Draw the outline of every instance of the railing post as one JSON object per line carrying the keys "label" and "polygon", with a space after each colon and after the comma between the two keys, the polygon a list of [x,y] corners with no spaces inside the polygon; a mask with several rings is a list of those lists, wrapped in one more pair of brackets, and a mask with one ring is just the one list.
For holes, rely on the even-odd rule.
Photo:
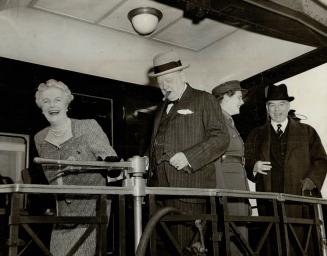
{"label": "railing post", "polygon": [[126,203],[125,199],[125,195],[120,195],[118,196],[119,200],[119,213],[118,217],[119,223],[119,255],[126,255],[126,250],[127,246],[126,239],[126,206],[125,208]]}
{"label": "railing post", "polygon": [[[231,254],[231,237],[229,223],[229,216],[228,201],[228,197],[226,196],[222,196],[221,199],[221,204],[223,208],[223,217],[224,221],[223,223],[224,227],[225,239],[225,252],[227,256],[230,256]],[[228,219],[228,221],[225,220]]]}
{"label": "railing post", "polygon": [[105,256],[107,253],[106,254],[107,248],[107,229],[108,223],[107,204],[107,197],[103,195],[98,195],[97,201],[97,205],[96,216],[98,223],[96,232],[97,234],[97,238],[96,255],[101,255]]}
{"label": "railing post", "polygon": [[8,252],[8,256],[15,256],[18,254],[18,250],[19,236],[18,238],[19,230],[19,226],[17,223],[18,218],[19,220],[20,202],[20,197],[21,195],[17,193],[13,193],[11,197],[11,207],[9,219],[9,227]]}
{"label": "railing post", "polygon": [[211,221],[212,239],[213,255],[218,256],[219,254],[219,242],[221,242],[221,234],[218,230],[219,221],[218,217],[220,213],[217,212],[218,210],[216,202],[217,198],[215,196],[210,196],[210,211],[212,218],[211,216]]}
{"label": "railing post", "polygon": [[146,168],[145,158],[143,157],[135,156],[131,159],[132,163],[132,179],[134,190],[133,194],[134,198],[134,240],[135,252],[136,250],[138,245],[141,237],[142,235],[142,202],[145,195],[145,189],[146,183],[144,177],[143,178]]}
{"label": "railing post", "polygon": [[325,229],[325,225],[323,215],[322,205],[321,204],[317,204],[318,213],[318,217],[320,222],[320,229],[321,241],[320,241],[322,253],[323,256],[327,256],[327,243]]}

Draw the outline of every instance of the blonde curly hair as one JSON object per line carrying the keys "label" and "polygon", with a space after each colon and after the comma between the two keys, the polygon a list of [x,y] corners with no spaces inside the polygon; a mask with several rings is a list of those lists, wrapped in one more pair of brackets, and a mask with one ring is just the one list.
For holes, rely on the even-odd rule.
{"label": "blonde curly hair", "polygon": [[69,88],[63,82],[55,80],[56,79],[50,79],[44,83],[39,84],[39,85],[35,94],[35,101],[38,107],[42,108],[41,95],[41,93],[45,91],[50,88],[57,88],[63,91],[65,96],[66,96],[67,105],[67,107],[74,98]]}

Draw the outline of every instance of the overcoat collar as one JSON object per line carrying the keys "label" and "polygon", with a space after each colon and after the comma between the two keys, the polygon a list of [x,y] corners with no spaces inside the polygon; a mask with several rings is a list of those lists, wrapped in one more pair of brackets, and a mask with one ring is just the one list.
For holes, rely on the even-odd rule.
{"label": "overcoat collar", "polygon": [[[299,127],[296,122],[290,118],[289,119],[288,125],[287,142],[287,148],[285,158],[285,166],[288,163],[291,156],[292,151],[297,147],[297,141],[299,137],[300,134]],[[270,155],[271,133],[271,129],[273,129],[271,126],[270,122],[267,122],[264,127],[262,136],[260,139],[262,140],[261,149],[261,153],[260,160],[269,161],[270,161]],[[266,177],[265,175],[266,190],[270,192],[271,184],[271,175],[267,175]],[[284,167],[287,168],[287,166]]]}
{"label": "overcoat collar", "polygon": [[263,131],[262,142],[262,146],[261,150],[262,154],[262,159],[264,159],[266,161],[270,161],[270,152],[271,134],[271,127],[270,122],[265,124],[265,127]]}
{"label": "overcoat collar", "polygon": [[222,109],[222,113],[225,120],[226,125],[227,125],[235,129],[234,124],[234,122],[232,116],[227,113],[227,112]]}
{"label": "overcoat collar", "polygon": [[[291,153],[297,146],[297,142],[299,135],[299,127],[296,123],[296,121],[295,121],[290,118],[288,124],[287,146],[286,157],[285,155],[285,160],[289,159]],[[261,147],[262,153],[262,159],[264,159],[267,161],[271,160],[270,159],[270,153],[271,133],[271,127],[270,122],[265,124],[265,127],[263,133],[262,140],[262,149]]]}
{"label": "overcoat collar", "polygon": [[297,125],[297,121],[296,121],[291,118],[289,118],[288,129],[287,148],[285,159],[285,163],[287,163],[287,162],[290,158],[293,150],[297,148],[298,146],[299,141],[298,141],[301,136],[300,137],[300,132],[299,125]]}

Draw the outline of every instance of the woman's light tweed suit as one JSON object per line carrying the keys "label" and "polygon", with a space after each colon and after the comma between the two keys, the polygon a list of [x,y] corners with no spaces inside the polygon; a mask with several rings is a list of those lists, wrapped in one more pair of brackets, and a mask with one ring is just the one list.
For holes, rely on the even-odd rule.
{"label": "woman's light tweed suit", "polygon": [[[49,130],[49,126],[37,133],[34,139],[40,157],[52,159],[65,160],[76,160],[91,161],[96,160],[100,155],[103,159],[107,156],[115,156],[116,154],[112,147],[106,135],[95,120],[81,120],[71,119],[72,131],[73,137],[62,144],[58,147],[45,140]],[[94,216],[96,209],[96,201],[94,197],[90,196],[84,197],[66,195],[57,198],[57,212],[58,216]],[[62,225],[60,226],[55,226],[51,238],[51,254],[58,256],[65,255],[78,239],[85,230],[83,225],[74,226],[68,225]],[[105,178],[99,173],[75,173],[65,175],[61,178],[54,178],[57,168],[52,166],[43,166],[45,174],[51,185],[59,184],[70,185],[83,185],[90,186],[105,185]],[[95,251],[95,231],[94,231],[81,246],[76,255],[94,255]]]}

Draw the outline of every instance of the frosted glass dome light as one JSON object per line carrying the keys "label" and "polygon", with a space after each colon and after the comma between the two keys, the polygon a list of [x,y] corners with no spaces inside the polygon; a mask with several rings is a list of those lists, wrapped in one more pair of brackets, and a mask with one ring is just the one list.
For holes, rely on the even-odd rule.
{"label": "frosted glass dome light", "polygon": [[132,10],[128,13],[128,17],[131,22],[134,29],[138,34],[143,35],[148,35],[152,33],[157,27],[158,24],[162,17],[162,15],[161,11],[151,7],[140,7],[142,8],[137,8]]}

